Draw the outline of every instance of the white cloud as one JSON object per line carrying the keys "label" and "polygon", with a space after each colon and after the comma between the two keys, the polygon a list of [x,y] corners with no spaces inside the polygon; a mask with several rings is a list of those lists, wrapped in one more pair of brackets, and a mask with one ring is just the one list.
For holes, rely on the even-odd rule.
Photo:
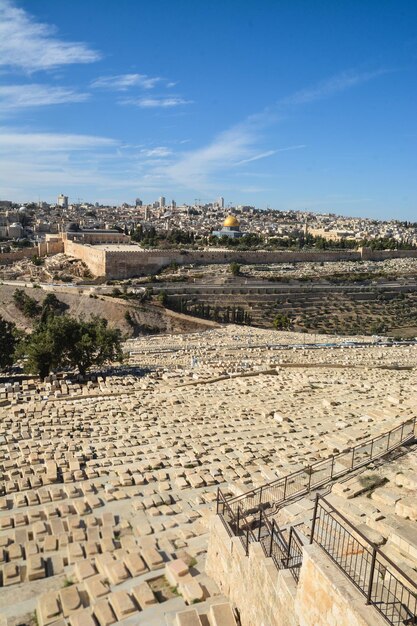
{"label": "white cloud", "polygon": [[217,136],[208,146],[195,150],[183,153],[175,163],[164,168],[163,173],[174,181],[186,187],[206,186],[209,175],[235,165],[238,161],[252,156],[253,144],[257,141],[257,137],[251,124],[241,124]]}
{"label": "white cloud", "polygon": [[182,105],[192,104],[192,101],[188,100],[178,97],[163,97],[159,98],[143,98],[126,100],[122,103],[127,104],[132,104],[137,106],[141,108],[170,108]]}
{"label": "white cloud", "polygon": [[239,161],[236,165],[240,165],[262,159],[273,155],[277,153],[291,151],[306,148],[306,144],[300,144],[298,145],[290,146],[274,150],[270,150],[266,151],[244,160]]}
{"label": "white cloud", "polygon": [[270,150],[265,152],[264,152],[251,157],[246,159],[244,159],[236,163],[236,165],[240,165],[248,163],[265,158],[271,156],[277,152],[276,150]]}
{"label": "white cloud", "polygon": [[0,110],[11,110],[29,107],[51,105],[67,103],[82,102],[89,98],[89,94],[77,92],[70,89],[37,84],[30,84],[26,85],[18,85],[0,86]]}
{"label": "white cloud", "polygon": [[122,74],[120,75],[101,77],[93,81],[90,85],[94,88],[98,88],[119,91],[124,91],[132,87],[137,86],[141,87],[145,89],[150,89],[154,88],[156,84],[162,80],[160,77],[150,77],[143,74]]}
{"label": "white cloud", "polygon": [[118,141],[108,138],[95,136],[71,134],[49,133],[32,133],[12,132],[7,129],[0,129],[0,149],[3,148],[10,152],[18,150],[37,151],[35,152],[48,151],[58,152],[60,151],[83,150],[98,148],[110,147],[118,145]]}
{"label": "white cloud", "polygon": [[309,88],[302,89],[287,97],[280,100],[278,104],[290,105],[294,104],[298,105],[305,104],[329,97],[339,92],[345,91],[360,84],[367,82],[388,72],[384,69],[380,69],[372,72],[365,72],[361,73],[353,70],[343,72],[328,79],[324,80]]}
{"label": "white cloud", "polygon": [[149,158],[161,158],[169,156],[172,154],[172,151],[168,148],[164,146],[154,147],[156,148],[146,149],[142,149],[141,152],[144,155]]}
{"label": "white cloud", "polygon": [[29,71],[45,70],[75,63],[90,63],[98,60],[101,56],[98,52],[91,49],[85,44],[80,42],[65,42],[56,36],[56,29],[50,25],[37,22],[34,17],[22,9],[18,8],[9,0],[0,0],[0,65],[20,68]]}

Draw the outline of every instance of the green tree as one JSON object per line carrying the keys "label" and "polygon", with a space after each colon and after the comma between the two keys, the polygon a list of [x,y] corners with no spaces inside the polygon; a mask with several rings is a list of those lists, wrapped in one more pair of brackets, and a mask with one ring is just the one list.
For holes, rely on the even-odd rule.
{"label": "green tree", "polygon": [[291,321],[289,317],[287,315],[280,313],[278,313],[275,317],[273,321],[273,327],[277,330],[285,330],[289,329],[291,325]]}
{"label": "green tree", "polygon": [[164,291],[162,291],[158,294],[157,299],[164,308],[168,303],[168,296],[166,292]]}
{"label": "green tree", "polygon": [[3,370],[13,365],[15,349],[17,344],[16,329],[15,324],[4,319],[0,315],[0,369]]}
{"label": "green tree", "polygon": [[233,276],[238,276],[240,273],[240,266],[238,263],[234,262],[230,264],[229,269]]}
{"label": "green tree", "polygon": [[44,323],[40,323],[27,340],[23,348],[23,353],[26,357],[26,369],[44,378],[50,371],[66,368],[77,368],[80,374],[84,375],[93,366],[100,366],[108,362],[121,361],[123,357],[121,345],[121,333],[119,329],[111,329],[107,327],[107,320],[95,317],[88,321],[80,321],[66,315],[56,317],[48,316]]}
{"label": "green tree", "polygon": [[24,290],[20,289],[16,289],[13,294],[13,299],[14,303],[19,310],[27,317],[32,318],[37,317],[41,312],[41,307],[36,299],[32,298],[26,294]]}

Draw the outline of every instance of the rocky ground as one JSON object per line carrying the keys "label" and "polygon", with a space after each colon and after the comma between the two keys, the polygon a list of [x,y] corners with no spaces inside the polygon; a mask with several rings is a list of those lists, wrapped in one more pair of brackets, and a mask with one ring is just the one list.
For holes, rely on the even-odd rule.
{"label": "rocky ground", "polygon": [[[116,369],[81,385],[77,380],[51,379],[43,383],[29,380],[0,385],[0,471],[4,487],[0,502],[0,552],[1,570],[0,615],[11,625],[33,622],[43,626],[105,626],[115,623],[177,626],[202,623],[218,626],[236,623],[227,600],[204,571],[210,517],[215,509],[216,489],[237,494],[386,431],[417,414],[415,403],[417,347],[325,348],[313,351],[295,347],[302,342],[329,338],[230,326],[181,336],[145,337],[127,342],[130,359],[123,371]],[[405,519],[407,503],[415,492],[415,463],[410,455],[400,471],[407,474],[405,489],[388,516],[389,496],[383,491],[368,504],[379,511],[378,526],[367,525],[389,543],[390,521],[394,514]],[[401,489],[395,468],[386,473],[390,481],[389,493]],[[407,555],[407,566],[417,571],[417,558]],[[399,559],[403,551],[390,542],[390,553]],[[333,488],[334,497],[347,498],[348,490]],[[283,523],[296,514],[287,509]],[[351,508],[351,516],[360,515],[357,508]],[[417,551],[417,540],[409,539]]]}
{"label": "rocky ground", "polygon": [[[382,261],[348,261],[317,263],[312,262],[294,263],[286,263],[262,265],[241,264],[241,272],[243,276],[251,279],[262,280],[308,280],[326,279],[343,274],[348,275],[373,274],[392,277],[417,277],[417,259],[393,259]],[[162,274],[164,278],[169,277],[173,279],[179,276],[189,280],[198,279],[210,280],[214,282],[222,282],[231,276],[229,265],[199,265],[178,267],[174,270],[167,268]]]}
{"label": "rocky ground", "polygon": [[0,275],[3,280],[24,280],[38,282],[73,283],[79,283],[93,278],[90,271],[82,261],[68,256],[63,253],[48,257],[34,257],[34,259],[26,258],[20,260],[10,265],[0,265]]}

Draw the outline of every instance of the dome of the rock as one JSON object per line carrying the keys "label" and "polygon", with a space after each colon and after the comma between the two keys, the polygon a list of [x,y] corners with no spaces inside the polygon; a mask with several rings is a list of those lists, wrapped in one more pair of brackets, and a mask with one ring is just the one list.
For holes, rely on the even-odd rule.
{"label": "dome of the rock", "polygon": [[238,227],[240,226],[239,222],[235,216],[233,215],[228,215],[224,222],[224,227]]}

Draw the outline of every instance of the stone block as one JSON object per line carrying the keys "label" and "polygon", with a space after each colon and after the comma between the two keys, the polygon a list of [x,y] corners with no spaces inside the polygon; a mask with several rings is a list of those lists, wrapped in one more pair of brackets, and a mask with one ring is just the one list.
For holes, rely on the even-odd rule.
{"label": "stone block", "polygon": [[209,611],[209,615],[212,626],[236,626],[237,623],[234,616],[230,603],[222,603],[220,604],[211,605]]}
{"label": "stone block", "polygon": [[147,582],[144,582],[139,585],[133,587],[131,591],[132,595],[140,607],[144,610],[148,606],[152,605],[157,604],[157,601],[152,590]]}
{"label": "stone block", "polygon": [[111,607],[106,599],[101,599],[94,604],[93,609],[94,615],[99,625],[100,626],[109,626],[117,621],[116,617]]}
{"label": "stone block", "polygon": [[70,617],[69,622],[70,626],[96,626],[95,621],[90,609],[85,609],[76,613]]}
{"label": "stone block", "polygon": [[183,597],[186,603],[190,605],[196,602],[202,601],[204,598],[204,591],[200,584],[195,579],[186,577],[186,580],[178,585],[178,590]]}
{"label": "stone block", "polygon": [[200,617],[198,613],[195,609],[190,609],[188,610],[180,612],[176,614],[174,625],[177,626],[203,626]]}
{"label": "stone block", "polygon": [[124,564],[123,561],[115,560],[108,563],[105,567],[105,572],[112,585],[116,585],[121,583],[125,581],[129,578],[129,573]]}
{"label": "stone block", "polygon": [[181,559],[176,559],[165,564],[165,576],[172,587],[177,587],[181,580],[183,578],[189,574],[189,569],[185,562]]}
{"label": "stone block", "polygon": [[97,571],[94,565],[90,560],[86,559],[87,560],[81,560],[76,563],[74,567],[74,571],[77,578],[79,582],[81,582],[86,579],[96,575]]}
{"label": "stone block", "polygon": [[58,600],[58,593],[54,591],[50,591],[43,594],[38,598],[37,607],[37,613],[38,621],[40,626],[47,626],[53,622],[57,621],[61,615],[61,611],[60,606]]}
{"label": "stone block", "polygon": [[28,581],[38,580],[44,578],[46,574],[45,571],[45,565],[42,557],[38,554],[29,557],[26,562],[27,568],[26,573],[26,577]]}
{"label": "stone block", "polygon": [[116,616],[119,621],[128,617],[136,613],[137,609],[132,599],[127,592],[123,591],[117,591],[113,592],[108,596],[109,602]]}
{"label": "stone block", "polygon": [[21,582],[21,574],[19,565],[14,563],[10,562],[3,565],[3,586],[8,586],[13,584],[17,584]]}
{"label": "stone block", "polygon": [[109,589],[108,585],[104,583],[105,579],[100,575],[99,575],[89,578],[84,581],[84,585],[91,602],[92,603],[98,598],[102,598],[109,593]]}
{"label": "stone block", "polygon": [[148,567],[151,571],[158,569],[162,567],[164,562],[162,557],[156,549],[151,547],[141,549],[141,554]]}
{"label": "stone block", "polygon": [[128,571],[132,577],[138,576],[147,570],[146,566],[143,560],[139,554],[135,553],[129,553],[124,559],[124,563]]}
{"label": "stone block", "polygon": [[73,613],[83,608],[82,600],[76,585],[72,585],[59,591],[59,597],[61,604],[64,617],[69,617]]}

